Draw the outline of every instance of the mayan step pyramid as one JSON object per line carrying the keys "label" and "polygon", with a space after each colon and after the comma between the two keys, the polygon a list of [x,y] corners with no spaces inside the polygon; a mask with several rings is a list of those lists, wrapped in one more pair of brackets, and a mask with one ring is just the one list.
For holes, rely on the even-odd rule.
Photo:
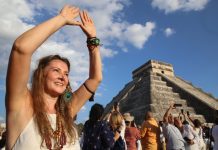
{"label": "mayan step pyramid", "polygon": [[218,100],[209,94],[204,92],[200,89],[195,87],[190,83],[174,75],[173,65],[155,60],[150,60],[132,72],[132,81],[126,84],[122,90],[114,97],[110,103],[106,105],[105,114],[107,114],[112,108],[114,102],[119,102],[120,106],[120,112],[123,113],[128,112],[135,117],[136,124],[141,124],[144,118],[147,111],[153,111],[154,116],[157,120],[161,121],[166,110],[172,102],[175,103],[182,104],[182,107],[178,107],[171,113],[175,116],[178,116],[182,108],[185,114],[188,111],[193,119],[198,119],[204,122],[213,122],[217,114],[218,106]]}

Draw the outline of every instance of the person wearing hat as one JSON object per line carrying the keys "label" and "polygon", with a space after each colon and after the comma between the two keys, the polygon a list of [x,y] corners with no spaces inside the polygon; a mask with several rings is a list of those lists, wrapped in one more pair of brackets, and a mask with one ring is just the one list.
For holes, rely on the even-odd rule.
{"label": "person wearing hat", "polygon": [[136,127],[132,126],[131,125],[132,121],[133,123],[134,117],[129,114],[131,113],[124,113],[124,115],[123,116],[126,124],[125,137],[126,142],[127,146],[127,149],[130,150],[137,150],[137,140],[141,139],[140,138],[140,132]]}

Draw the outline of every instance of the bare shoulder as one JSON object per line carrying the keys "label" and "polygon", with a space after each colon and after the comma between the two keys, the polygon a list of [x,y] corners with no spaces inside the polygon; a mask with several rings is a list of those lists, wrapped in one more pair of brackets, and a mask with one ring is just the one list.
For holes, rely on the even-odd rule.
{"label": "bare shoulder", "polygon": [[7,123],[6,121],[7,127],[7,147],[8,149],[12,149],[13,146],[17,140],[17,139],[22,132],[25,128],[29,122],[30,120],[33,116],[32,98],[32,97],[29,93],[28,96],[24,97],[20,97],[25,99],[22,102],[22,104],[19,104],[21,108],[19,109],[8,109],[7,112]]}

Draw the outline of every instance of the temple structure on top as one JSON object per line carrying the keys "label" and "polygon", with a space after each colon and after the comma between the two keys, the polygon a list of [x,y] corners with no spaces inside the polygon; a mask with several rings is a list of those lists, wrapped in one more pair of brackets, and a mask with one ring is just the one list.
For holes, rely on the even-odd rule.
{"label": "temple structure on top", "polygon": [[200,89],[195,87],[190,83],[175,75],[174,70],[172,65],[167,63],[154,60],[149,60],[149,61],[133,71],[132,74],[132,80],[123,87],[120,91],[112,100],[108,105],[107,103],[105,114],[107,114],[112,108],[114,102],[119,102],[120,106],[120,112],[123,113],[128,112],[135,117],[135,121],[137,124],[141,124],[144,118],[147,111],[152,111],[156,119],[160,121],[163,117],[164,113],[171,103],[175,103],[182,104],[182,107],[178,107],[172,112],[174,116],[178,116],[183,108],[184,113],[189,112],[193,119],[199,119],[203,122],[213,122],[217,115],[218,105],[218,100],[209,94],[204,92]]}

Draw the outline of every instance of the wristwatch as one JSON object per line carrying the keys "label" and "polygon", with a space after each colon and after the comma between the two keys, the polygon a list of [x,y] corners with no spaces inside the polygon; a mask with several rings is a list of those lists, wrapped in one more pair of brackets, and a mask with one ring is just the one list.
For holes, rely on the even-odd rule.
{"label": "wristwatch", "polygon": [[92,45],[99,46],[100,44],[100,39],[96,38],[98,37],[94,37],[92,38],[87,38],[87,45]]}

